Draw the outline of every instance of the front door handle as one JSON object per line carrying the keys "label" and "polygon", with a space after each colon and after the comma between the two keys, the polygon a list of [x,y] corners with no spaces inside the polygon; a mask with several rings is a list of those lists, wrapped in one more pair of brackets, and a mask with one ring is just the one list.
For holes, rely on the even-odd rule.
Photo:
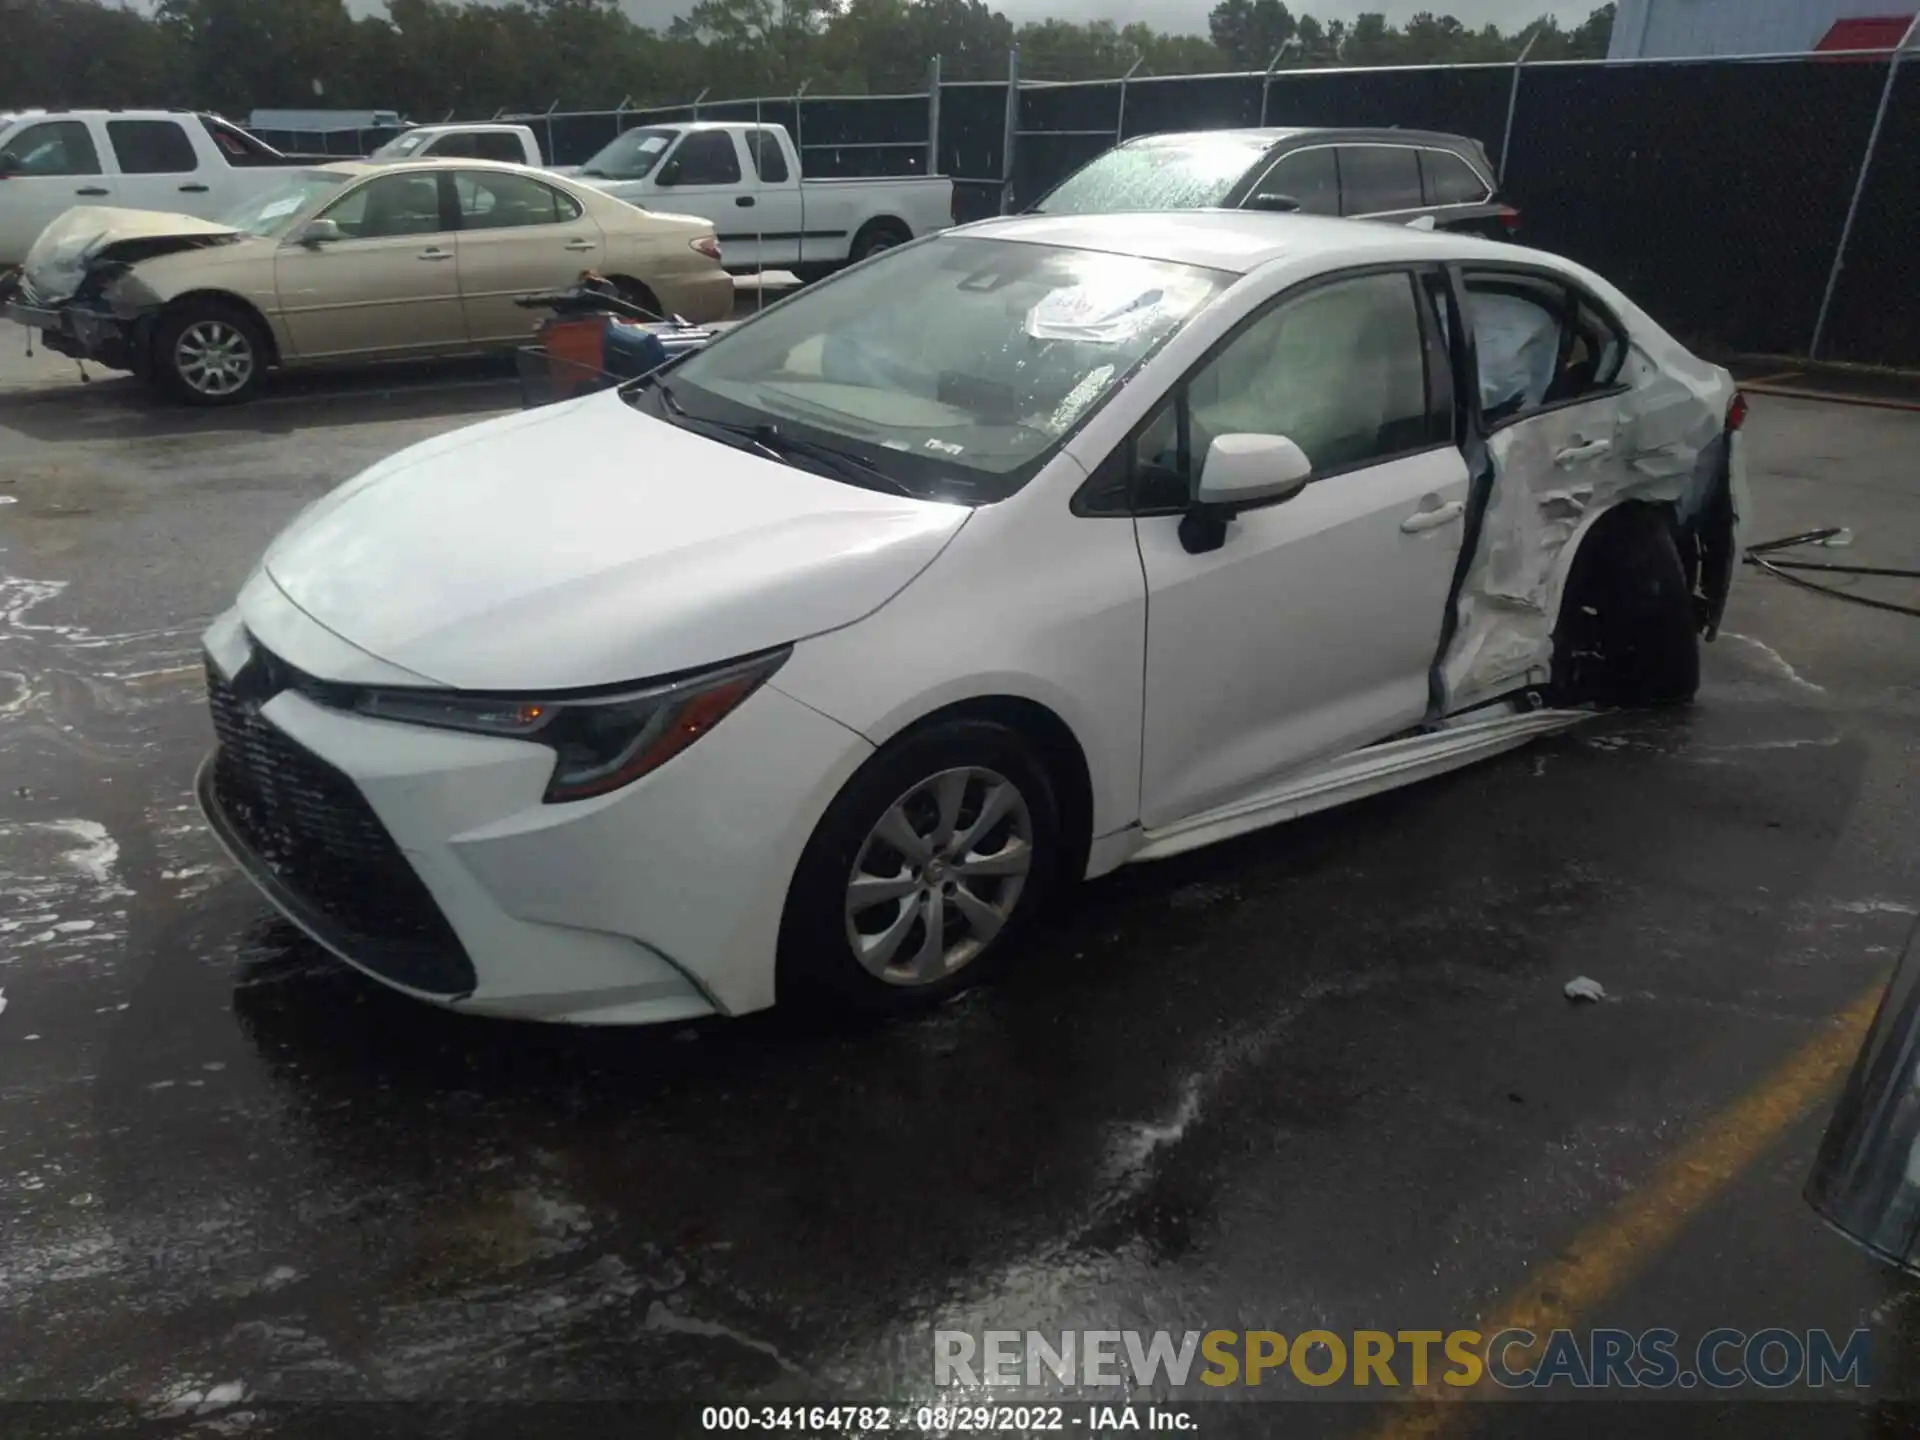
{"label": "front door handle", "polygon": [[200,183],[188,183],[178,187],[181,193],[208,193],[210,186]]}
{"label": "front door handle", "polygon": [[736,196],[735,203],[737,207],[748,208],[755,206],[755,200],[753,196],[749,195]]}
{"label": "front door handle", "polygon": [[106,188],[89,186],[77,189],[75,193],[82,196],[106,196],[109,192]]}
{"label": "front door handle", "polygon": [[431,247],[418,253],[418,258],[422,260],[434,261],[449,260],[454,258],[453,252],[437,247]]}
{"label": "front door handle", "polygon": [[1556,463],[1563,465],[1602,457],[1610,453],[1612,446],[1610,441],[1602,439],[1590,442],[1577,441],[1574,445],[1559,451],[1555,457]]}
{"label": "front door handle", "polygon": [[1464,502],[1456,500],[1442,504],[1432,509],[1422,509],[1402,520],[1400,528],[1403,533],[1418,533],[1437,528],[1461,518],[1465,508]]}
{"label": "front door handle", "polygon": [[596,248],[595,242],[589,240],[577,238],[568,242],[565,247],[568,251],[588,251]]}

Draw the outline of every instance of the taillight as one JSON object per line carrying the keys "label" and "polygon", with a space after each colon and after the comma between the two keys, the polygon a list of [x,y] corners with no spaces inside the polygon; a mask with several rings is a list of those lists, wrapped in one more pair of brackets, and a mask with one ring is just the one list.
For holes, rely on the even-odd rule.
{"label": "taillight", "polygon": [[1499,212],[1499,221],[1509,234],[1517,233],[1520,222],[1520,215],[1517,209],[1511,206],[1502,206]]}
{"label": "taillight", "polygon": [[1749,411],[1748,401],[1743,393],[1736,392],[1730,404],[1726,419],[1726,427],[1729,432],[1738,432],[1742,427]]}
{"label": "taillight", "polygon": [[690,248],[718,263],[722,260],[722,254],[720,246],[715,236],[703,235],[689,241]]}

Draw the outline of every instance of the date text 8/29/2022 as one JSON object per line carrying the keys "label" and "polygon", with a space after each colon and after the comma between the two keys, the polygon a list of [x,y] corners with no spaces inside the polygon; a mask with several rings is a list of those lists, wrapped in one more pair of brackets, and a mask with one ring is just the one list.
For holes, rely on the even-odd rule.
{"label": "date text 8/29/2022", "polygon": [[1021,1435],[1049,1432],[1097,1434],[1136,1431],[1191,1434],[1199,1429],[1197,1417],[1188,1407],[1122,1404],[1061,1405],[1057,1404],[1007,1405],[938,1404],[901,1407],[859,1405],[763,1406],[706,1406],[700,1414],[703,1431],[780,1432],[796,1435],[866,1435],[883,1432],[923,1435],[1005,1433]]}

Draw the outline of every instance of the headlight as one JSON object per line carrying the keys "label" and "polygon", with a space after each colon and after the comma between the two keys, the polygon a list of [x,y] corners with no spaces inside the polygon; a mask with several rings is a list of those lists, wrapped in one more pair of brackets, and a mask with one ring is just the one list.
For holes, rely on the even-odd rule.
{"label": "headlight", "polygon": [[635,781],[686,749],[746,699],[784,663],[791,651],[783,650],[645,689],[592,697],[516,698],[420,690],[376,689],[359,692],[352,708],[371,717],[457,730],[535,740],[555,750],[556,762],[544,799],[551,804],[602,795]]}

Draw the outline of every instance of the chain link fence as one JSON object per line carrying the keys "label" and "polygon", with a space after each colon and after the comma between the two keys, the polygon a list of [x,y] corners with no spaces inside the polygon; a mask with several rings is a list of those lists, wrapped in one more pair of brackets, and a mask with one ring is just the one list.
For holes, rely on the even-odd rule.
{"label": "chain link fence", "polygon": [[[946,174],[954,179],[959,220],[1018,210],[1113,144],[1139,134],[1236,126],[1393,126],[1456,132],[1481,140],[1500,168],[1502,188],[1523,213],[1526,243],[1565,254],[1609,276],[1675,333],[1711,353],[1769,354],[1920,368],[1920,291],[1910,254],[1920,214],[1920,66],[1910,62],[1919,21],[1897,51],[1707,59],[1268,71],[1053,82],[1022,77],[1017,49],[1006,57],[1006,78],[955,80],[932,61],[924,91],[886,95],[788,95],[580,113],[507,113],[489,117],[532,126],[550,165],[580,164],[626,128],[698,120],[754,121],[787,127],[810,177]],[[285,137],[287,149],[361,155],[396,132],[385,130]]]}

